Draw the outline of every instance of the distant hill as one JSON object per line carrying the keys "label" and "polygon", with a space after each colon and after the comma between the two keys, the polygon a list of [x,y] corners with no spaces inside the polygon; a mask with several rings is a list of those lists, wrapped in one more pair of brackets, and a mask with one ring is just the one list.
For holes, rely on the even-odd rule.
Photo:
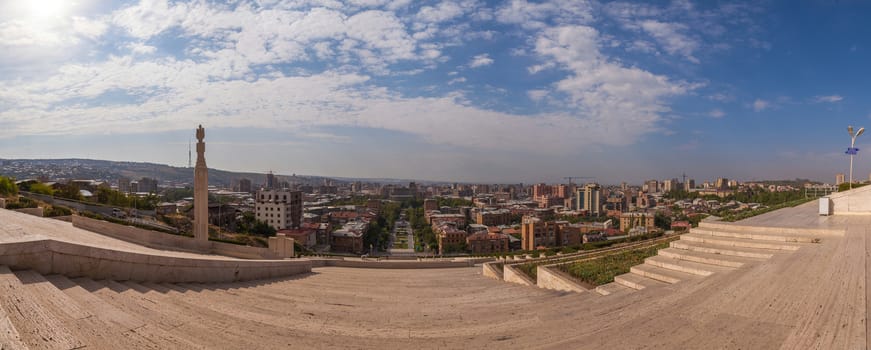
{"label": "distant hill", "polygon": [[[124,177],[134,180],[144,177],[155,178],[162,182],[167,182],[179,184],[192,184],[194,169],[185,167],[176,167],[163,164],[136,162],[127,162],[85,159],[0,159],[0,175],[13,177],[17,179],[36,178],[46,178],[50,180],[81,179],[89,179],[109,181],[113,182],[119,178]],[[209,168],[209,183],[213,185],[230,186],[240,179],[245,178],[252,180],[252,184],[262,184],[266,182],[266,173],[235,172]],[[276,174],[278,181],[311,185],[322,185],[326,177],[297,175],[293,176]]]}

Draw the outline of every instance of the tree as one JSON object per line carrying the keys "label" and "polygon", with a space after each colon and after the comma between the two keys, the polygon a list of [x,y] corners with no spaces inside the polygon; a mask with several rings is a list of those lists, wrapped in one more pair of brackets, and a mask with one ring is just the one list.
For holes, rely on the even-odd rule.
{"label": "tree", "polygon": [[82,200],[83,198],[80,192],[78,185],[72,184],[68,184],[66,185],[62,185],[60,189],[54,194],[58,197],[60,197],[75,200]]}
{"label": "tree", "polygon": [[654,220],[654,226],[663,230],[669,230],[671,226],[671,218],[667,216],[663,213],[658,211],[655,215]]}
{"label": "tree", "polygon": [[53,195],[54,191],[51,187],[43,183],[35,183],[30,186],[29,191],[34,193],[48,195],[50,196]]}
{"label": "tree", "polygon": [[256,220],[251,228],[251,233],[255,235],[267,237],[275,236],[276,232],[275,228],[260,220]]}
{"label": "tree", "polygon": [[0,176],[0,195],[8,196],[17,195],[18,189],[15,184],[14,179],[7,177]]}

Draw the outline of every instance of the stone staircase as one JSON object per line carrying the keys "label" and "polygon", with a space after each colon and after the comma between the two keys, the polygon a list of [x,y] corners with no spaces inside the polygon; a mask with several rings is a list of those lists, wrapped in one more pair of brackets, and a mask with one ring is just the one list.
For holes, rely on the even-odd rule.
{"label": "stone staircase", "polygon": [[681,236],[680,240],[671,242],[669,248],[661,249],[657,255],[646,259],[643,264],[632,267],[628,273],[614,277],[614,282],[597,287],[595,291],[602,295],[610,295],[627,289],[634,291],[666,286],[684,281],[702,278],[757,264],[778,254],[788,254],[797,250],[804,246],[820,242],[820,236],[831,234],[799,229],[779,229],[719,223],[704,223]]}

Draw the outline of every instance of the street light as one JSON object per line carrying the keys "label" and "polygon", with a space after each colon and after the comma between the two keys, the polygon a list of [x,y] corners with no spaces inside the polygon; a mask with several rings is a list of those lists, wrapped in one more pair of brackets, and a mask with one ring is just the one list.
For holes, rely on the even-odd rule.
{"label": "street light", "polygon": [[850,155],[850,164],[849,185],[849,189],[852,189],[852,185],[853,179],[852,180],[853,168],[853,159],[854,155],[856,155],[859,150],[858,148],[855,148],[855,141],[857,137],[861,135],[865,131],[864,127],[861,127],[858,131],[854,133],[854,130],[852,126],[848,126],[848,132],[851,137],[851,145],[844,154]]}

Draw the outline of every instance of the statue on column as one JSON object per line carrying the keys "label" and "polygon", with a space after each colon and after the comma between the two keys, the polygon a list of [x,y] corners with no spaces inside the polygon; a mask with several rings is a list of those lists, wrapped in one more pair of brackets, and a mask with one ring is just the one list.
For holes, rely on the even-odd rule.
{"label": "statue on column", "polygon": [[195,168],[194,181],[194,239],[208,241],[208,170],[206,164],[204,155],[205,151],[204,134],[204,128],[200,124],[196,131],[197,145],[197,159]]}

